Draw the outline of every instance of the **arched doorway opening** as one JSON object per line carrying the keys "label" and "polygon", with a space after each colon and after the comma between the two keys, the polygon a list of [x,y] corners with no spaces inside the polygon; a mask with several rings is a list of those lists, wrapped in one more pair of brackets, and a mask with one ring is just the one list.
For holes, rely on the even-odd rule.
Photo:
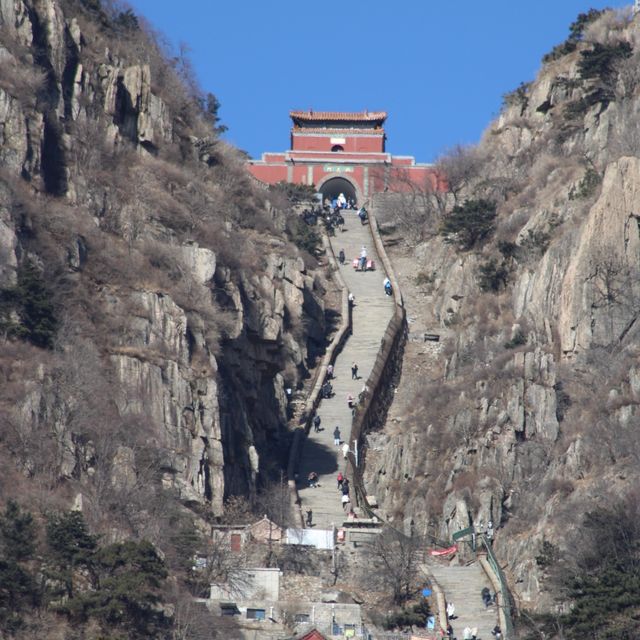
{"label": "arched doorway opening", "polygon": [[332,152],[342,152],[344,151],[344,147],[342,145],[336,144],[337,145],[333,145],[331,149]]}
{"label": "arched doorway opening", "polygon": [[357,203],[358,197],[355,186],[348,180],[340,177],[335,177],[327,180],[319,186],[319,190],[322,195],[323,202],[327,199],[331,201],[339,196],[340,193],[344,194],[347,201],[352,200]]}

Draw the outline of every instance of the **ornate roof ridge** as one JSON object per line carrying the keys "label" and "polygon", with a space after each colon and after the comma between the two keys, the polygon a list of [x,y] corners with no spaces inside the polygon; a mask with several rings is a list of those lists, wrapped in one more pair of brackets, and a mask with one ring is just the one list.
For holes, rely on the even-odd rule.
{"label": "ornate roof ridge", "polygon": [[361,112],[314,111],[309,110],[307,111],[290,111],[290,117],[295,120],[318,121],[384,121],[387,117],[387,112],[382,111],[372,112],[365,110]]}

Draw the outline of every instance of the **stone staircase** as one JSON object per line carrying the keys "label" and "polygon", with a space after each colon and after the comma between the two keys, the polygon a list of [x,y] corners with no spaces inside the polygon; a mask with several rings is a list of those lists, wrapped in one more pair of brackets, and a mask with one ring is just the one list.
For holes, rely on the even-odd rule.
{"label": "stone staircase", "polygon": [[475,561],[465,566],[450,565],[434,559],[428,558],[425,563],[426,570],[435,580],[441,588],[447,601],[454,604],[456,618],[450,621],[455,637],[459,640],[463,638],[464,627],[477,628],[477,640],[489,640],[493,638],[491,631],[498,622],[498,610],[495,604],[487,608],[482,601],[481,592],[485,586],[493,592],[491,584],[479,562]]}
{"label": "stone staircase", "polygon": [[[332,398],[321,401],[318,411],[321,421],[321,430],[318,434],[312,428],[304,443],[299,468],[298,488],[303,515],[308,509],[312,509],[314,528],[329,529],[334,525],[339,527],[346,518],[340,500],[341,496],[337,488],[336,477],[339,471],[347,475],[349,468],[340,448],[334,445],[333,430],[338,425],[341,433],[341,441],[349,444],[350,450],[355,448],[351,435],[352,412],[347,403],[347,395],[358,397],[373,368],[383,336],[394,311],[393,299],[385,294],[383,283],[386,274],[373,244],[369,226],[360,224],[356,211],[344,211],[345,223],[345,232],[336,231],[336,235],[330,239],[336,256],[342,248],[347,258],[345,265],[339,267],[348,289],[354,294],[356,303],[353,312],[353,332],[335,361],[333,386],[335,394]],[[362,246],[366,246],[368,257],[376,262],[376,271],[356,272],[352,266],[352,259],[359,257]],[[310,489],[306,481],[308,474],[313,471],[319,475],[319,487]],[[352,379],[351,366],[355,362],[358,366],[358,379]]]}

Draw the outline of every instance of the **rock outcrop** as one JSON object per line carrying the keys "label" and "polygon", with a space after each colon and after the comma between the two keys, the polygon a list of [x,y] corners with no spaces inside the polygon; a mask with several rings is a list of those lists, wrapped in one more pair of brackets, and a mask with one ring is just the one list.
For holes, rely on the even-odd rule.
{"label": "rock outcrop", "polygon": [[[0,309],[3,338],[23,335],[24,312],[13,292],[27,259],[37,266],[55,308],[57,328],[41,364],[24,370],[20,388],[10,387],[11,366],[4,373],[1,413],[15,428],[9,449],[23,474],[37,477],[44,465],[42,446],[28,447],[25,442],[52,434],[47,466],[53,482],[74,481],[75,490],[104,510],[97,485],[130,495],[137,486],[152,482],[181,503],[221,515],[225,498],[235,494],[252,498],[286,467],[290,407],[285,388],[299,389],[325,342],[325,274],[307,267],[298,250],[278,231],[286,226],[245,174],[240,157],[217,138],[199,105],[202,101],[131,14],[76,0],[1,0],[0,5],[0,155],[2,191],[0,210],[0,288],[9,302]],[[35,361],[38,353],[26,352],[21,357]]]}
{"label": "rock outcrop", "polygon": [[[629,490],[638,477],[636,460],[638,419],[635,362],[640,344],[639,326],[640,236],[638,221],[640,162],[637,151],[638,53],[619,46],[619,42],[637,43],[639,20],[609,15],[591,27],[577,50],[545,64],[536,80],[508,95],[501,115],[491,124],[478,147],[464,153],[476,172],[457,199],[488,198],[498,203],[498,213],[492,239],[463,252],[437,234],[439,210],[427,211],[427,240],[412,249],[410,263],[398,246],[390,248],[407,305],[410,333],[400,387],[385,430],[370,436],[367,457],[368,488],[395,522],[447,539],[457,530],[491,521],[498,527],[494,546],[520,602],[545,610],[553,601],[543,563],[535,561],[544,540],[563,552],[576,542],[572,533],[586,511],[610,503]],[[582,61],[595,42],[605,43],[612,58],[607,72],[595,78]],[[386,195],[378,200],[378,215],[386,210],[389,224],[399,224],[394,216],[403,195]],[[422,341],[424,331],[441,335],[437,350]]]}

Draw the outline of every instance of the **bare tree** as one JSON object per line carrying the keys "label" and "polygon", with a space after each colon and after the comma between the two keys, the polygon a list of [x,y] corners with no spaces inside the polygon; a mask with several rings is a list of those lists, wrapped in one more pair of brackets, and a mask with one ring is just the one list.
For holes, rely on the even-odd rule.
{"label": "bare tree", "polygon": [[[418,587],[418,579],[420,575],[420,538],[413,536],[408,536],[390,527],[386,527],[376,538],[369,548],[370,558],[378,570],[376,574],[378,578],[380,587],[392,594],[394,604],[401,605],[414,595]],[[372,572],[368,568],[367,573],[367,580],[370,584]]]}
{"label": "bare tree", "polygon": [[608,335],[610,344],[620,342],[632,328],[640,314],[640,291],[637,284],[639,275],[638,268],[630,265],[621,256],[611,255],[600,252],[594,258],[591,273],[588,277],[593,287],[593,297],[592,308],[597,309],[604,309],[608,325]]}
{"label": "bare tree", "polygon": [[226,616],[217,616],[208,610],[204,603],[195,601],[189,594],[176,590],[172,597],[174,610],[171,632],[171,640],[208,640],[222,638],[230,640],[243,637],[234,619]]}
{"label": "bare tree", "polygon": [[426,176],[423,181],[417,182],[408,171],[400,169],[394,171],[387,179],[387,194],[385,198],[385,209],[394,222],[404,231],[408,232],[404,237],[409,241],[420,242],[438,232],[439,220],[446,207],[446,194],[438,191],[438,185],[435,176]]}
{"label": "bare tree", "polygon": [[465,189],[469,187],[473,180],[479,176],[483,160],[477,147],[473,146],[456,145],[445,152],[436,162],[436,169],[438,173],[444,177],[447,187],[447,191],[453,198],[454,203],[457,204],[462,193]]}
{"label": "bare tree", "polygon": [[231,593],[242,593],[252,583],[245,570],[247,559],[245,552],[232,552],[229,538],[223,537],[209,541],[204,552],[201,556],[202,560],[202,566],[198,566],[194,571],[190,580],[192,588],[196,596],[207,597],[210,585],[214,584],[223,585]]}
{"label": "bare tree", "polygon": [[262,490],[256,499],[256,503],[253,510],[258,514],[260,511],[275,523],[284,528],[293,526],[294,522],[291,491],[287,483],[282,479],[278,482],[274,482],[270,484]]}

